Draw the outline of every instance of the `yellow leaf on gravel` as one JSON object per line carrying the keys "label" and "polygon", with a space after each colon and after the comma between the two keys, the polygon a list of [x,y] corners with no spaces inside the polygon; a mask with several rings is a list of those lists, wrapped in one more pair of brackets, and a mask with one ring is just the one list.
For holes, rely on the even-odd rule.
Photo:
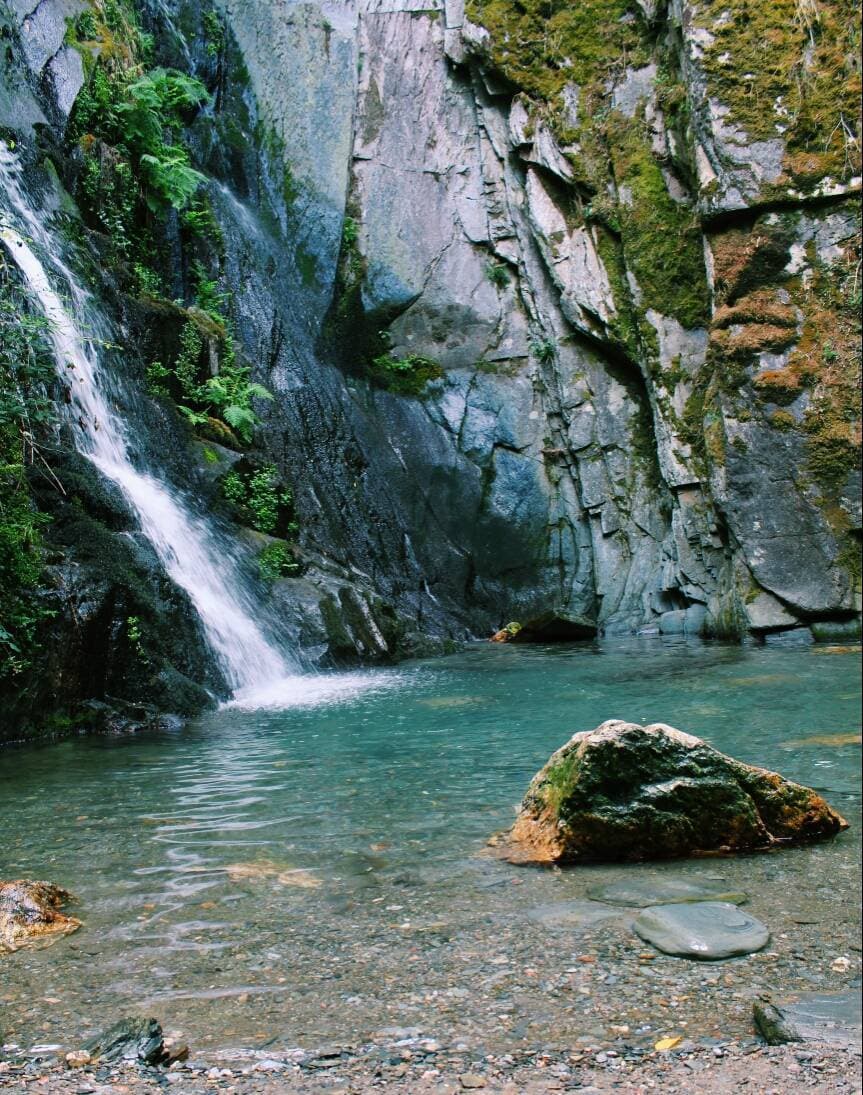
{"label": "yellow leaf on gravel", "polygon": [[682,1036],[673,1036],[669,1037],[663,1038],[656,1042],[654,1048],[659,1051],[664,1051],[672,1049],[682,1041]]}

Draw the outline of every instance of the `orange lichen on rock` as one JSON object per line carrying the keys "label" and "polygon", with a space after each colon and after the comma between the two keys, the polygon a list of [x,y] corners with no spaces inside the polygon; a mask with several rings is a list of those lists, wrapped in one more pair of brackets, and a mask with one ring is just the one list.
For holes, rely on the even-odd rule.
{"label": "orange lichen on rock", "polygon": [[726,305],[718,308],[713,316],[712,326],[718,329],[741,324],[769,324],[775,327],[787,327],[796,328],[798,321],[797,313],[793,308],[779,300],[776,291],[758,290],[737,301],[734,305]]}
{"label": "orange lichen on rock", "polygon": [[725,357],[745,361],[749,361],[758,354],[767,351],[777,352],[789,348],[796,341],[796,332],[786,326],[781,326],[765,323],[747,323],[733,328],[713,331],[711,335],[711,348],[720,351]]}

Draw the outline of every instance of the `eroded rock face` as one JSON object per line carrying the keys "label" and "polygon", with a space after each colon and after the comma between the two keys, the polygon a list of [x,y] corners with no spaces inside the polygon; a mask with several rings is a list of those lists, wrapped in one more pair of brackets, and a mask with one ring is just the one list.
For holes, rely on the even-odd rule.
{"label": "eroded rock face", "polygon": [[531,782],[515,824],[504,840],[505,855],[514,862],[555,863],[664,859],[704,852],[752,850],[785,843],[825,839],[848,827],[846,822],[817,793],[770,771],[746,765],[722,754],[696,737],[662,724],[646,726],[611,720],[592,731],[577,734],[555,754]]}
{"label": "eroded rock face", "polygon": [[[215,51],[202,21],[214,15],[195,0],[135,0],[159,64],[191,71],[217,93],[205,123],[186,134],[222,239],[221,290],[230,290],[236,337],[255,375],[277,398],[264,408],[260,448],[293,487],[307,572],[276,589],[287,641],[314,659],[389,657],[545,615],[585,620],[604,635],[638,631],[806,639],[836,628],[850,640],[860,635],[858,381],[859,141],[854,43],[841,45],[857,22],[847,0],[821,4],[817,35],[789,0],[742,12],[721,2],[559,7],[549,34],[544,11],[508,0],[469,0],[410,0],[289,3],[273,0],[216,0],[226,41]],[[0,76],[0,125],[33,162],[42,160],[34,126],[57,147],[90,61],[68,42],[66,20],[84,7],[76,0],[0,0],[8,64]],[[153,656],[184,676],[182,696],[118,670],[87,680],[78,668],[102,664],[92,655],[62,666],[70,696],[120,695],[176,711],[202,705],[220,683],[191,672],[180,646],[205,662],[188,606],[159,595]],[[94,585],[75,560],[57,579],[77,576],[102,633],[148,612],[121,586]],[[166,361],[158,333],[168,326],[138,304],[109,306],[150,361]],[[392,362],[431,361],[430,379],[411,393],[388,386],[371,367],[385,348]],[[209,504],[172,425],[156,449],[177,452],[174,481]],[[36,187],[57,210],[68,200],[44,175]],[[47,639],[61,651],[71,608]],[[176,262],[172,297],[189,289]],[[73,197],[80,164],[66,173],[58,168]]]}
{"label": "eroded rock face", "polygon": [[59,938],[77,930],[81,925],[81,920],[64,915],[59,909],[73,898],[67,890],[48,882],[40,881],[15,880],[0,883],[0,952],[12,952],[24,947],[48,946]]}
{"label": "eroded rock face", "polygon": [[[535,52],[525,43],[548,39],[541,14],[512,2],[459,4],[357,1],[338,8],[223,0],[263,118],[284,141],[284,158],[303,195],[278,216],[314,255],[314,277],[291,292],[304,295],[303,324],[329,330],[335,358],[349,381],[304,360],[299,329],[271,360],[279,396],[271,421],[273,451],[314,469],[315,483],[298,484],[319,542],[338,552],[350,523],[352,558],[403,605],[465,622],[474,634],[543,613],[573,613],[611,634],[646,627],[709,634],[767,633],[817,620],[853,621],[859,609],[853,554],[856,448],[855,367],[845,285],[855,264],[857,172],[830,122],[819,140],[790,128],[784,113],[801,63],[817,82],[847,89],[821,48],[809,64],[807,40],[792,16],[759,14],[771,27],[741,32],[723,5],[677,2],[642,18],[621,6],[618,20],[594,17],[577,6],[556,13],[554,42]],[[418,399],[367,390],[363,382],[364,330],[384,337],[395,360],[417,353],[442,369]],[[309,460],[308,423],[337,438],[338,466],[321,445]],[[759,91],[758,112],[738,89],[767,67],[773,75]],[[259,302],[267,331],[290,310],[276,298]],[[782,30],[782,70],[757,58]],[[342,452],[354,456],[362,474],[341,480]]]}

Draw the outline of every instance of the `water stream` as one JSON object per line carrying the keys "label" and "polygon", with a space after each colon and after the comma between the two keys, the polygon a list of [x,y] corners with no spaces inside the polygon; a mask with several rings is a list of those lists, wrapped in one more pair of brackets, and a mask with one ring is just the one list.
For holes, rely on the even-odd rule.
{"label": "water stream", "polygon": [[7,207],[0,237],[46,319],[58,373],[70,392],[70,416],[77,449],[122,491],[170,578],[188,593],[201,618],[205,634],[232,691],[247,699],[264,685],[272,696],[275,682],[283,682],[283,692],[291,694],[303,691],[296,665],[267,638],[255,619],[256,608],[246,589],[231,549],[156,470],[136,467],[131,454],[126,423],[115,413],[101,365],[99,347],[105,327],[97,306],[59,256],[62,250],[26,197],[19,182],[19,168],[13,153],[0,141],[0,184]]}

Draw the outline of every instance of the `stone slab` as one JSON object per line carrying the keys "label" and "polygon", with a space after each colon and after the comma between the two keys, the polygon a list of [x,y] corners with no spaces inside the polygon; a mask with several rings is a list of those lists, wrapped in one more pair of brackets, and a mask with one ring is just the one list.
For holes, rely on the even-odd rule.
{"label": "stone slab", "polygon": [[767,926],[729,902],[700,902],[647,907],[634,923],[635,932],[643,939],[667,954],[697,960],[716,960],[756,952],[766,945],[770,937]]}

